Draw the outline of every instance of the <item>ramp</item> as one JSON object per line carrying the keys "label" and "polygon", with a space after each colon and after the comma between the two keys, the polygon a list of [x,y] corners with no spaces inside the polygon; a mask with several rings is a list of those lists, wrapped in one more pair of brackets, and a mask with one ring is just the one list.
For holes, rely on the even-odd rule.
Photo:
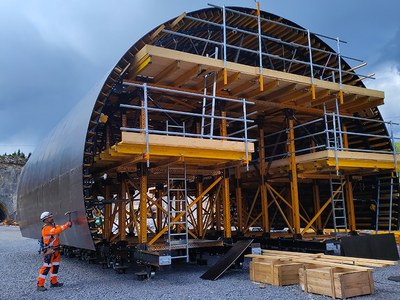
{"label": "ramp", "polygon": [[217,280],[221,275],[227,271],[230,266],[243,254],[248,247],[252,244],[253,240],[243,240],[236,242],[228,252],[215,264],[206,272],[199,278],[206,280]]}

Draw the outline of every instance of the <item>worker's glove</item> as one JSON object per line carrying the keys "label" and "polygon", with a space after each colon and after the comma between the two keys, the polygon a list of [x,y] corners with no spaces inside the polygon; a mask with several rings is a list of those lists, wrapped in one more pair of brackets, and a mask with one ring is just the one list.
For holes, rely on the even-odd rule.
{"label": "worker's glove", "polygon": [[65,226],[70,227],[72,227],[72,222],[71,221],[67,221],[69,222],[65,223]]}

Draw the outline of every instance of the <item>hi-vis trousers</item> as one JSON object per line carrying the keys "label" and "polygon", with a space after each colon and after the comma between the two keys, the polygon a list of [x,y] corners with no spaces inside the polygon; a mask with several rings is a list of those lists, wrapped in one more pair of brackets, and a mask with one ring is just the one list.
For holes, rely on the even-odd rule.
{"label": "hi-vis trousers", "polygon": [[59,250],[55,250],[53,253],[47,254],[44,255],[44,261],[43,265],[40,270],[37,285],[40,286],[44,286],[46,277],[50,270],[50,278],[51,284],[56,284],[58,281],[57,275],[58,273],[60,261],[60,255]]}

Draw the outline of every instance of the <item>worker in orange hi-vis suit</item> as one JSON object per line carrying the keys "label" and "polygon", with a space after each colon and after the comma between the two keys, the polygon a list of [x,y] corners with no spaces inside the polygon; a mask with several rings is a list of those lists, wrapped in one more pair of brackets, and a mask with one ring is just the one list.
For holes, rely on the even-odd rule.
{"label": "worker in orange hi-vis suit", "polygon": [[40,219],[45,223],[43,226],[42,233],[44,257],[44,262],[42,267],[41,267],[37,283],[37,291],[46,291],[45,282],[46,277],[50,270],[50,282],[51,280],[50,288],[63,286],[63,283],[58,282],[58,272],[60,260],[59,241],[59,234],[63,231],[71,227],[72,223],[69,221],[63,225],[59,226],[54,224],[53,216],[51,212],[42,212]]}

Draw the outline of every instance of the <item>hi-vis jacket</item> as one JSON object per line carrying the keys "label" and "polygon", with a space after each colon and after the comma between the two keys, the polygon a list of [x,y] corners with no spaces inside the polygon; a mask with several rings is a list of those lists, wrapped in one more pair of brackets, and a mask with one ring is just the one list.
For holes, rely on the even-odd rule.
{"label": "hi-vis jacket", "polygon": [[51,253],[53,250],[57,250],[59,245],[59,234],[63,231],[68,228],[68,224],[60,225],[55,225],[45,224],[43,227],[42,232],[43,242],[45,246],[45,254]]}

